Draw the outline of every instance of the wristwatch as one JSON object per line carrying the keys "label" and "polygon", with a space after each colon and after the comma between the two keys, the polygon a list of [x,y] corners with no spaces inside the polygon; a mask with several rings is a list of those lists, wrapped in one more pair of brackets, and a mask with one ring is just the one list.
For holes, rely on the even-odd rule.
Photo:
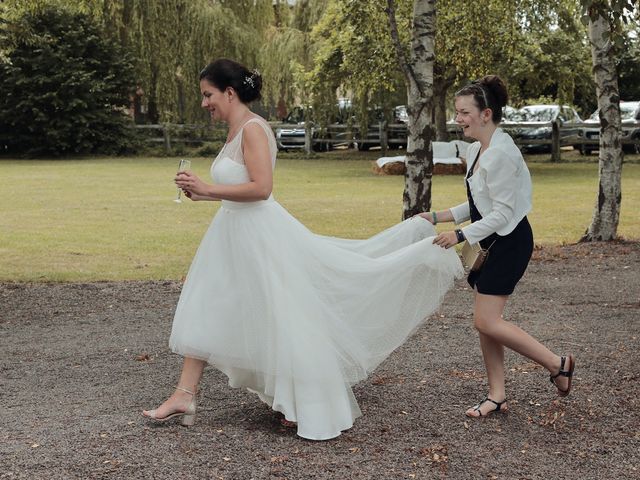
{"label": "wristwatch", "polygon": [[465,237],[461,229],[456,229],[455,231],[455,235],[456,233],[458,243],[464,242],[465,241]]}

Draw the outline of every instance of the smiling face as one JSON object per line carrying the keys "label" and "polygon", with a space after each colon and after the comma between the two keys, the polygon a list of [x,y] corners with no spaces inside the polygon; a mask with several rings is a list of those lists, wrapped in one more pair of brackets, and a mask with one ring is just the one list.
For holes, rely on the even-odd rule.
{"label": "smiling face", "polygon": [[465,136],[476,139],[480,139],[487,126],[493,123],[491,121],[492,114],[491,109],[480,110],[472,95],[462,95],[455,98],[456,118],[455,116],[456,123],[462,127]]}
{"label": "smiling face", "polygon": [[231,88],[224,92],[220,90],[208,81],[205,79],[200,80],[200,87],[202,98],[201,107],[209,111],[213,121],[226,121],[227,119],[230,102]]}

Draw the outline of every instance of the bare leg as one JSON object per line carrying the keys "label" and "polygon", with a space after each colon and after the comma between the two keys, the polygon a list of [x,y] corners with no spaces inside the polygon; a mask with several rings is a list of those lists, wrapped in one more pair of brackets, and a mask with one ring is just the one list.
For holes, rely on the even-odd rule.
{"label": "bare leg", "polygon": [[[143,415],[154,416],[161,419],[176,412],[185,412],[193,396],[183,390],[176,389],[168,399],[154,411],[143,410]],[[204,361],[191,358],[185,356],[178,386],[191,392],[197,392],[197,388],[205,365]]]}
{"label": "bare leg", "polygon": [[491,338],[495,341],[529,358],[554,373],[558,371],[560,364],[560,357],[552,352],[530,335],[515,325],[504,320],[502,316],[508,296],[487,295],[476,293],[474,317],[474,325],[479,332]]}
{"label": "bare leg", "polygon": [[[504,356],[502,346],[505,346],[523,355],[540,364],[554,374],[559,371],[561,359],[530,335],[515,325],[504,320],[502,315],[509,296],[486,295],[475,292],[474,325],[480,334],[480,341],[488,377],[489,385],[489,397],[499,402],[505,399],[504,374]],[[481,409],[484,414],[496,407],[492,403],[486,402]],[[558,386],[565,389],[568,381],[565,377],[558,377]]]}
{"label": "bare leg", "polygon": [[504,361],[504,346],[487,335],[479,333],[480,343],[488,379],[489,387],[488,397],[499,402],[503,401],[506,397],[505,388]]}
{"label": "bare leg", "polygon": [[206,364],[204,361],[186,357],[184,358],[183,367],[178,385],[195,392],[201,379],[204,368]]}

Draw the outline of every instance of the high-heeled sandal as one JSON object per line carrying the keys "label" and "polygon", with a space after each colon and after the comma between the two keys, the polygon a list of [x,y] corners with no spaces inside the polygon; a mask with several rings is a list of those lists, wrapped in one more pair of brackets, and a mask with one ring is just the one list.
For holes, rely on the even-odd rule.
{"label": "high-heeled sandal", "polygon": [[[472,418],[486,417],[487,416],[498,412],[505,413],[508,411],[508,405],[503,406],[507,401],[506,399],[501,402],[498,402],[489,398],[490,397],[486,396],[478,404],[471,408],[479,414],[477,415],[472,415],[465,411],[465,416]],[[484,415],[481,410],[481,406],[487,402],[491,402],[495,404],[495,408],[489,411]]]}
{"label": "high-heeled sandal", "polygon": [[[555,375],[550,375],[550,381],[557,389],[559,397],[566,397],[570,393],[572,385],[572,379],[575,368],[575,361],[574,356],[571,355],[567,356],[561,356],[561,362],[559,372]],[[555,379],[560,376],[566,377],[568,380],[567,389],[561,389],[557,384]],[[564,370],[567,358],[569,361],[568,369]]]}
{"label": "high-heeled sandal", "polygon": [[174,387],[192,396],[191,401],[184,412],[175,412],[161,418],[156,417],[157,409],[151,410],[146,414],[143,411],[143,416],[156,422],[163,423],[173,418],[181,417],[181,424],[184,426],[192,426],[195,422],[197,403],[196,397],[197,391],[195,392],[179,386]]}

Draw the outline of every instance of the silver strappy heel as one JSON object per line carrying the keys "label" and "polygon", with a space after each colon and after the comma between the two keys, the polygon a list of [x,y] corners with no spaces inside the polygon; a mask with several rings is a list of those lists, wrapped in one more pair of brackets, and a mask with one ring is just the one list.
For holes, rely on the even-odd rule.
{"label": "silver strappy heel", "polygon": [[184,426],[191,426],[194,424],[196,415],[197,403],[196,393],[190,390],[179,386],[174,387],[192,396],[191,401],[184,412],[175,412],[159,419],[156,415],[157,409],[151,410],[146,413],[143,412],[143,416],[156,422],[163,423],[173,418],[181,417],[181,424]]}

